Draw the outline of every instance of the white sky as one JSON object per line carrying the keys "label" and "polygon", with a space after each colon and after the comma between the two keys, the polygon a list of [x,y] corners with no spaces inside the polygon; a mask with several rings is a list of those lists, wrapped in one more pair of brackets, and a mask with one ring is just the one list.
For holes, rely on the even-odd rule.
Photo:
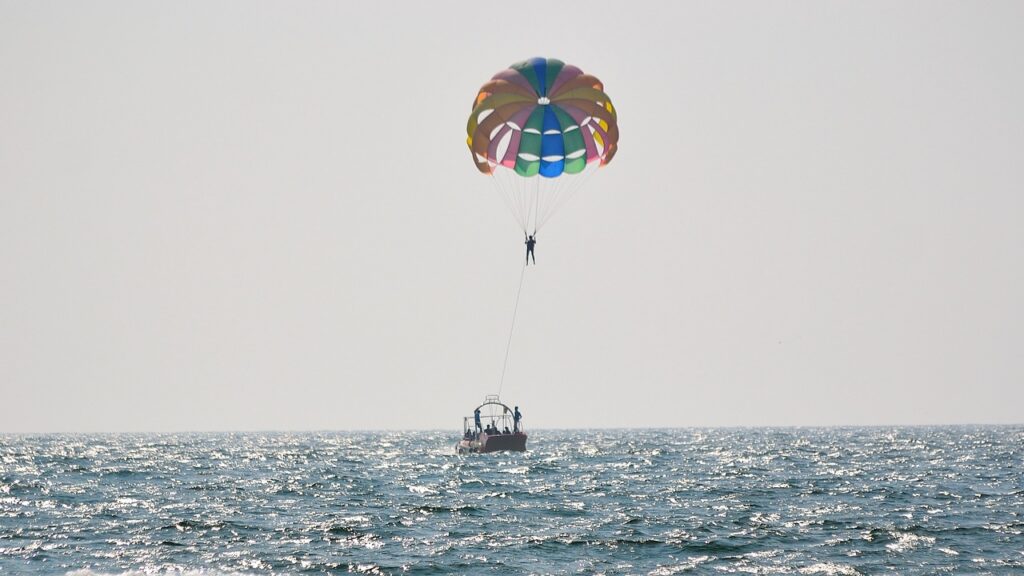
{"label": "white sky", "polygon": [[1022,2],[519,2],[514,7],[465,2],[0,1],[0,431],[54,431],[452,428],[498,383],[523,251],[519,229],[465,148],[465,123],[477,88],[499,69],[532,56],[558,57],[600,77],[619,111],[620,154],[542,231],[535,268],[528,269],[503,394],[534,428],[650,426],[878,424],[1021,422],[1024,403],[1024,43]]}

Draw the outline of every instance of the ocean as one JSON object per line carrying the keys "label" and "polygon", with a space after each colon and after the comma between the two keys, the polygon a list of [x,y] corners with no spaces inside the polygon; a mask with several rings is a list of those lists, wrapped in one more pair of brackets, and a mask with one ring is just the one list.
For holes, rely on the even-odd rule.
{"label": "ocean", "polygon": [[127,434],[93,435],[0,435],[0,574],[149,575],[296,574],[826,574],[1024,574],[1024,427],[949,427],[606,430],[532,430],[527,452],[457,456],[453,450],[460,432]]}

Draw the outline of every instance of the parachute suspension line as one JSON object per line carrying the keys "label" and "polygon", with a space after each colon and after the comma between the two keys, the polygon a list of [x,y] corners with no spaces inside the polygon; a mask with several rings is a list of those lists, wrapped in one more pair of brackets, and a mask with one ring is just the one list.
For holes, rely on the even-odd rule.
{"label": "parachute suspension line", "polygon": [[510,175],[510,177],[514,183],[512,189],[519,208],[519,223],[523,230],[526,235],[529,225],[529,204],[527,196],[527,180],[521,177]]}
{"label": "parachute suspension line", "polygon": [[556,178],[544,178],[538,174],[530,177],[522,177],[509,168],[495,167],[491,174],[492,184],[504,203],[519,225],[525,235],[536,234],[561,208],[570,203],[577,194],[600,168],[599,163],[593,162],[578,174],[566,174]]}
{"label": "parachute suspension line", "polygon": [[589,167],[579,174],[573,175],[571,180],[563,187],[559,189],[556,195],[557,199],[549,206],[541,220],[538,227],[542,226],[562,208],[569,203],[600,168],[599,164],[595,163],[593,167]]}
{"label": "parachute suspension line", "polygon": [[542,209],[539,211],[536,223],[535,228],[539,229],[544,224],[547,219],[552,207],[558,203],[561,196],[566,187],[566,182],[570,181],[573,176],[562,175],[552,181],[551,185],[545,196],[546,196]]}
{"label": "parachute suspension line", "polygon": [[551,179],[547,187],[539,204],[538,212],[535,221],[535,229],[538,230],[545,224],[553,207],[560,202],[561,196],[568,185],[575,177],[568,175],[562,175],[558,177]]}
{"label": "parachute suspension line", "polygon": [[538,226],[539,226],[538,222],[540,205],[540,177],[538,174],[537,180],[534,191],[534,217],[533,234],[536,234]]}
{"label": "parachute suspension line", "polygon": [[[535,226],[536,220],[536,211],[535,209],[540,176],[533,176],[525,181],[522,188],[522,199],[524,203],[526,216],[524,233],[529,234],[529,230],[532,220]],[[538,179],[537,185],[533,185],[531,179]]]}
{"label": "parachute suspension line", "polygon": [[525,234],[528,234],[531,214],[531,204],[529,194],[529,179],[518,176],[514,178],[517,186],[516,196],[520,205],[521,215],[521,225]]}
{"label": "parachute suspension line", "polygon": [[497,194],[515,219],[525,234],[527,230],[527,219],[526,212],[524,208],[525,205],[518,190],[521,185],[522,178],[514,177],[510,177],[507,170],[496,168],[490,176],[492,184]]}
{"label": "parachute suspension line", "polygon": [[510,196],[504,191],[503,187],[498,180],[499,177],[496,172],[492,172],[489,178],[495,191],[510,212],[518,220],[519,219],[514,205],[511,200]]}
{"label": "parachute suspension line", "polygon": [[507,175],[511,185],[509,188],[514,197],[518,207],[518,220],[520,225],[523,230],[524,234],[527,232],[529,219],[529,205],[525,196],[525,186],[524,179],[513,172],[509,171]]}
{"label": "parachute suspension line", "polygon": [[515,202],[517,211],[516,217],[519,224],[525,230],[526,227],[522,201],[519,191],[521,184],[518,179],[510,177],[508,181],[510,193],[512,197],[513,202]]}
{"label": "parachute suspension line", "polygon": [[525,275],[526,265],[522,267],[521,275],[517,292],[512,320],[509,333],[500,381],[499,380],[498,396],[500,397],[507,366],[512,338],[514,331],[515,323],[517,315],[518,307],[523,284],[523,280]]}

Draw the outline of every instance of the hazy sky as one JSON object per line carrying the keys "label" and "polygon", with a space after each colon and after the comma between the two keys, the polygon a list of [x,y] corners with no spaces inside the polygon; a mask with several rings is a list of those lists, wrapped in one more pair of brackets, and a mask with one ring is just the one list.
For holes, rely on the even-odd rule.
{"label": "hazy sky", "polygon": [[525,280],[503,393],[533,428],[654,426],[975,423],[1024,421],[1024,43],[1022,2],[520,2],[513,8],[467,2],[0,1],[0,431],[50,431],[452,428],[498,385],[523,251],[521,232],[465,148],[465,125],[477,87],[510,63],[534,56],[558,57],[600,77],[620,113],[620,152],[544,230]]}

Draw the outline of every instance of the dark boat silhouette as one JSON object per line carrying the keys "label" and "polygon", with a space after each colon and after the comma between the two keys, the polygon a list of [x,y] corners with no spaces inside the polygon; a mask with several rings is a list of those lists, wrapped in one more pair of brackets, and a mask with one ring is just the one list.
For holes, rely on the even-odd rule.
{"label": "dark boat silhouette", "polygon": [[[468,416],[463,419],[463,436],[456,446],[457,453],[486,453],[502,451],[525,451],[527,438],[522,420],[516,425],[513,416],[513,410],[501,402],[497,395],[489,395],[474,411],[474,416]],[[478,410],[480,414],[480,427],[477,426],[475,414]]]}

